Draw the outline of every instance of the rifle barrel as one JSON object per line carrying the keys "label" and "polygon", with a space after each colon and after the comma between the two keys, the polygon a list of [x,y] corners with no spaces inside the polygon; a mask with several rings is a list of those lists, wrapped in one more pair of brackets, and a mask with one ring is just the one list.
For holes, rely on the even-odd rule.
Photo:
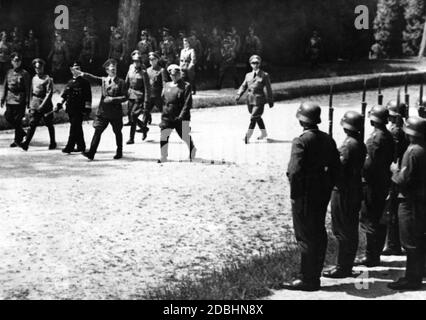
{"label": "rifle barrel", "polygon": [[331,85],[330,88],[329,105],[329,134],[332,138],[333,136],[333,120],[334,116],[333,99],[333,85]]}

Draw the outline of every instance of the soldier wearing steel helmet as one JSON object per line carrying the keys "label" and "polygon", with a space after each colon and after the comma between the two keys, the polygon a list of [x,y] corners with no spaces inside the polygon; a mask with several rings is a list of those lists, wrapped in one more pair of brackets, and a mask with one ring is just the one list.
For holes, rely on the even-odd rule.
{"label": "soldier wearing steel helmet", "polygon": [[249,127],[244,139],[246,144],[248,144],[257,124],[262,133],[257,139],[260,140],[267,138],[267,131],[262,117],[264,110],[264,106],[267,102],[272,109],[274,105],[271,83],[269,74],[260,69],[262,60],[257,54],[248,59],[253,71],[247,74],[243,83],[239,89],[236,98],[237,103],[242,96],[247,90],[248,92],[247,98],[248,110],[251,115]]}
{"label": "soldier wearing steel helmet", "polygon": [[331,211],[333,232],[337,239],[338,243],[337,265],[330,270],[324,273],[324,276],[330,278],[345,278],[352,276],[352,270],[357,251],[359,238],[358,234],[359,224],[359,211],[361,207],[362,197],[362,170],[366,156],[366,147],[361,137],[361,132],[363,128],[363,118],[361,114],[353,111],[348,111],[343,117],[341,124],[346,134],[346,138],[339,149],[341,166],[339,178],[331,196]]}
{"label": "soldier wearing steel helmet", "polygon": [[408,137],[410,144],[403,156],[401,167],[396,164],[392,164],[391,171],[393,172],[392,181],[398,185],[401,201],[399,205],[398,213],[400,228],[401,242],[407,254],[405,276],[395,282],[388,285],[388,287],[394,290],[416,290],[421,288],[424,272],[426,249],[426,157],[425,143],[426,120],[418,117],[409,117],[404,126],[404,131]]}
{"label": "soldier wearing steel helmet", "polygon": [[30,127],[27,133],[25,141],[21,144],[21,148],[26,151],[27,151],[39,123],[43,120],[45,125],[48,129],[50,140],[49,150],[53,150],[56,149],[55,130],[53,122],[53,116],[52,109],[53,111],[52,97],[54,88],[53,85],[53,79],[44,72],[46,62],[41,59],[37,58],[32,63],[36,73],[32,80],[31,91],[31,98],[29,108],[29,123]]}
{"label": "soldier wearing steel helmet", "polygon": [[367,245],[364,257],[355,262],[359,265],[364,265],[368,267],[374,267],[380,265],[380,256],[384,246],[386,234],[386,225],[381,222],[386,203],[386,200],[391,183],[391,177],[390,166],[394,159],[395,144],[392,135],[386,127],[389,116],[389,112],[387,108],[382,106],[374,106],[369,113],[370,122],[374,130],[366,142],[367,150],[367,155],[363,170],[363,178],[365,182],[363,188],[364,197],[361,210],[361,228],[366,234]]}
{"label": "soldier wearing steel helmet", "polygon": [[[392,135],[395,144],[394,155],[394,162],[400,164],[404,154],[409,144],[409,143],[403,130],[403,124],[404,122],[403,117],[407,109],[405,103],[399,103],[394,99],[387,104],[387,108],[389,112],[389,131]],[[398,219],[398,207],[399,205],[398,192],[395,185],[393,184],[390,189],[388,197],[388,204],[386,212],[388,213],[387,226],[387,238],[384,250],[383,250],[382,255],[398,255],[402,254],[399,234]]]}
{"label": "soldier wearing steel helmet", "polygon": [[288,167],[287,174],[290,184],[290,196],[292,204],[292,213],[296,239],[301,250],[301,266],[300,270],[301,278],[289,283],[284,284],[283,288],[292,290],[315,291],[320,289],[320,279],[325,257],[327,244],[327,234],[325,226],[326,213],[332,190],[337,181],[340,166],[339,155],[335,142],[329,135],[319,130],[318,125],[321,121],[321,110],[318,105],[310,103],[304,103],[298,108],[297,118],[304,130],[303,134],[292,142],[291,158]]}
{"label": "soldier wearing steel helmet", "polygon": [[[148,75],[142,63],[142,54],[136,49],[131,55],[133,62],[129,69],[125,82],[128,89],[128,116],[130,124],[130,137],[127,144],[134,144],[134,140],[137,126],[141,128],[143,135],[143,140],[147,139],[147,134],[149,130],[148,123],[151,116],[149,108],[150,90],[150,84]],[[139,116],[143,114],[143,121],[139,120]]]}

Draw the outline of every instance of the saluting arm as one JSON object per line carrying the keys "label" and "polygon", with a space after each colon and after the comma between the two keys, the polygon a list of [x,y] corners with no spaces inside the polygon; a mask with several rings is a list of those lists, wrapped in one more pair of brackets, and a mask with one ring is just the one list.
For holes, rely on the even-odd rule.
{"label": "saluting arm", "polygon": [[92,74],[86,72],[82,72],[81,75],[81,76],[91,79],[95,81],[99,81],[102,82],[103,78],[101,77],[96,76]]}

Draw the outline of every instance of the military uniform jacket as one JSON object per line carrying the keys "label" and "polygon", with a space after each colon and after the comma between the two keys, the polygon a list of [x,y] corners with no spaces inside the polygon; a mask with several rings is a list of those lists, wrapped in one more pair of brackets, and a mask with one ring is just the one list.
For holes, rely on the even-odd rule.
{"label": "military uniform jacket", "polygon": [[404,197],[414,200],[421,200],[422,202],[426,202],[426,158],[425,145],[424,144],[410,144],[403,157],[400,170],[392,176],[392,181],[398,185],[400,191]]}
{"label": "military uniform jacket", "polygon": [[256,36],[250,37],[252,36],[248,36],[246,37],[245,52],[246,52],[248,56],[255,55],[259,55],[261,54],[262,46],[260,39]]}
{"label": "military uniform jacket", "polygon": [[229,45],[228,46],[224,46],[221,51],[222,57],[222,66],[235,66],[236,52],[233,46]]}
{"label": "military uniform jacket", "polygon": [[94,59],[96,51],[96,40],[94,36],[85,36],[82,41],[82,48],[80,56],[89,59]]}
{"label": "military uniform jacket", "polygon": [[[127,94],[126,89],[126,85],[124,80],[117,77],[113,79],[106,77],[102,77],[102,94],[100,104],[98,110],[97,115],[109,119],[122,119],[122,103],[126,101]],[[104,102],[106,97],[115,98],[113,102],[108,103]]]}
{"label": "military uniform jacket", "polygon": [[150,96],[151,96],[150,89],[150,84],[148,75],[146,71],[142,68],[136,69],[134,66],[130,68],[125,81],[128,91],[128,100],[134,100],[140,102],[144,102],[145,109],[148,105]]}
{"label": "military uniform jacket", "polygon": [[180,59],[180,66],[182,70],[191,70],[195,67],[196,61],[196,54],[194,49],[190,48],[185,48],[181,50]]}
{"label": "military uniform jacket", "polygon": [[364,167],[364,178],[368,184],[377,186],[381,188],[387,188],[390,181],[390,166],[393,161],[395,152],[394,151],[395,146],[393,138],[389,131],[385,128],[381,129],[376,128],[366,143],[367,149],[367,155]]}
{"label": "military uniform jacket", "polygon": [[160,43],[161,53],[162,57],[167,59],[168,62],[170,62],[174,60],[175,58],[175,46],[173,41],[169,40],[165,41],[163,41]]}
{"label": "military uniform jacket", "polygon": [[329,197],[331,191],[337,181],[340,167],[339,154],[334,140],[327,134],[317,129],[308,129],[301,136],[295,139],[292,144],[291,158],[288,167],[287,175],[290,183],[291,195],[291,199],[295,200],[306,196],[311,202],[320,204],[324,202],[323,195]]}
{"label": "military uniform jacket", "polygon": [[53,79],[47,75],[43,75],[42,77],[35,75],[32,80],[31,100],[30,105],[30,109],[45,112],[50,112],[53,108],[51,99],[53,94]]}
{"label": "military uniform jacket", "polygon": [[[262,106],[266,103],[273,104],[273,99],[271,83],[269,75],[265,71],[259,70],[256,75],[254,71],[247,74],[243,83],[238,91],[238,96],[241,97],[247,90],[248,92],[247,101],[248,105]],[[266,90],[266,96],[265,93],[265,88]]]}
{"label": "military uniform jacket", "polygon": [[86,103],[92,103],[92,98],[91,85],[87,80],[82,77],[77,77],[77,78],[70,80],[67,84],[61,97],[66,101],[66,109],[67,113],[72,114],[80,114],[84,113],[85,109]]}
{"label": "military uniform jacket", "polygon": [[408,147],[409,143],[402,128],[403,127],[398,127],[397,125],[392,123],[389,129],[390,132],[394,140],[395,146],[394,153],[394,157],[393,161],[396,162],[400,162],[402,159],[404,154]]}
{"label": "military uniform jacket", "polygon": [[111,38],[110,48],[109,57],[114,59],[118,61],[120,61],[123,56],[124,52],[124,43],[123,39],[117,39],[113,38],[112,40]]}
{"label": "military uniform jacket", "polygon": [[3,63],[4,63],[9,61],[9,57],[11,52],[10,51],[10,47],[8,43],[3,41],[0,41],[0,62]]}
{"label": "military uniform jacket", "polygon": [[137,47],[140,52],[142,56],[148,56],[149,53],[153,51],[153,47],[151,42],[148,40],[144,41],[142,40],[138,43]]}
{"label": "military uniform jacket", "polygon": [[340,173],[339,178],[337,184],[337,189],[342,190],[342,191],[356,188],[357,189],[361,187],[362,183],[362,171],[364,164],[367,152],[365,144],[360,140],[355,138],[348,135],[339,149],[341,167],[340,165]]}
{"label": "military uniform jacket", "polygon": [[158,67],[155,69],[151,67],[147,69],[147,72],[149,79],[151,90],[151,98],[158,98],[162,96],[162,92],[165,85],[167,83],[168,77],[166,70],[164,68]]}
{"label": "military uniform jacket", "polygon": [[33,59],[39,56],[39,43],[38,39],[34,38],[30,39],[26,39],[24,42],[24,50],[23,54],[24,58],[31,59]]}
{"label": "military uniform jacket", "polygon": [[190,111],[192,107],[192,99],[191,88],[190,84],[182,80],[177,83],[177,86],[174,86],[173,82],[169,82],[165,84],[162,95],[164,105],[162,114],[162,118],[163,122],[171,122],[175,121],[179,118],[185,121],[190,121]]}
{"label": "military uniform jacket", "polygon": [[30,85],[31,79],[29,73],[25,70],[21,68],[15,70],[13,69],[9,70],[6,76],[4,84],[4,89],[3,96],[1,100],[5,102],[10,105],[28,105],[30,101],[30,92],[31,88]]}

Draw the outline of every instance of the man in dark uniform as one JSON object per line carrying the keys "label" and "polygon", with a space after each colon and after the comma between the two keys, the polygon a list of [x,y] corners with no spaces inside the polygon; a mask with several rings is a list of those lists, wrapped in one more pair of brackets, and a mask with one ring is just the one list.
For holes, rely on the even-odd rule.
{"label": "man in dark uniform", "polygon": [[22,119],[24,118],[26,109],[29,105],[30,100],[31,80],[29,73],[22,68],[22,55],[15,52],[11,56],[12,69],[7,72],[4,84],[4,90],[0,105],[1,107],[6,106],[6,111],[4,115],[7,122],[9,122],[15,130],[15,135],[14,142],[9,146],[13,148],[18,147],[21,143],[26,133],[23,129],[22,124]]}
{"label": "man in dark uniform", "polygon": [[80,63],[82,64],[82,69],[90,71],[88,72],[93,72],[93,67],[95,59],[96,51],[96,39],[92,34],[91,30],[86,26],[85,26],[83,30],[84,32],[84,36],[82,40],[82,46],[79,58]]}
{"label": "man in dark uniform", "polygon": [[124,40],[123,40],[122,36],[122,32],[120,28],[115,28],[114,31],[112,39],[110,39],[110,44],[109,57],[110,59],[114,59],[117,63],[119,74],[122,74],[124,69],[123,62],[124,62],[125,46]]}
{"label": "man in dark uniform", "polygon": [[396,164],[393,164],[391,168],[393,175],[391,180],[399,186],[401,201],[398,212],[400,227],[401,242],[407,254],[406,269],[404,277],[395,282],[388,285],[388,287],[394,290],[419,290],[422,286],[422,278],[424,275],[424,271],[426,251],[426,157],[425,142],[426,120],[416,117],[410,117],[406,122],[404,126],[404,131],[408,136],[410,144],[403,157],[401,168]]}
{"label": "man in dark uniform", "polygon": [[339,176],[331,197],[331,211],[333,232],[337,239],[338,243],[337,266],[323,274],[329,278],[344,278],[352,276],[352,270],[357,251],[359,238],[358,234],[359,226],[359,212],[361,207],[362,197],[362,170],[366,156],[366,147],[362,139],[360,134],[363,129],[363,119],[362,115],[356,112],[350,111],[345,113],[343,118],[341,124],[346,134],[346,138],[339,150],[341,166]]}
{"label": "man in dark uniform", "polygon": [[284,284],[283,288],[291,290],[316,291],[320,289],[320,279],[325,257],[327,245],[327,234],[325,226],[326,213],[332,190],[338,178],[340,164],[338,151],[334,140],[327,134],[319,130],[317,125],[321,122],[321,109],[317,104],[303,103],[297,111],[297,118],[304,129],[304,133],[293,141],[291,156],[287,173],[290,184],[293,220],[296,238],[301,252],[301,278],[289,284]]}
{"label": "man in dark uniform", "polygon": [[[59,106],[60,108],[66,102],[66,111],[68,115],[70,123],[70,128],[68,141],[65,147],[62,151],[64,153],[69,154],[73,152],[80,152],[82,153],[86,151],[86,146],[82,124],[85,116],[91,114],[92,98],[91,86],[89,82],[81,76],[81,67],[78,63],[74,63],[70,69],[73,77],[67,84],[62,95],[62,101]],[[59,111],[57,106],[55,111]]]}
{"label": "man in dark uniform", "polygon": [[23,54],[24,45],[19,32],[14,32],[12,35],[12,42],[10,43],[12,52],[16,52],[20,54]]}
{"label": "man in dark uniform", "polygon": [[103,65],[108,75],[107,77],[97,77],[87,73],[82,72],[81,76],[87,76],[102,83],[102,90],[101,99],[95,121],[93,124],[95,131],[91,144],[90,150],[88,152],[84,152],[83,155],[90,160],[93,160],[97,151],[101,138],[102,134],[109,124],[111,124],[116,138],[117,151],[114,157],[115,161],[123,157],[123,138],[122,134],[123,122],[123,118],[122,105],[127,99],[126,85],[124,80],[117,77],[117,61],[113,59],[108,59]]}
{"label": "man in dark uniform", "polygon": [[3,82],[9,67],[10,53],[10,45],[8,41],[7,40],[7,34],[5,31],[1,31],[3,32],[0,32],[0,81]]}
{"label": "man in dark uniform", "polygon": [[148,68],[149,66],[149,61],[148,57],[149,53],[153,51],[152,42],[148,39],[149,35],[147,30],[142,30],[141,33],[141,39],[138,43],[137,48],[141,54],[141,58],[142,64],[144,68]]}
{"label": "man in dark uniform", "polygon": [[319,35],[318,31],[314,30],[313,33],[312,37],[310,38],[309,43],[308,49],[307,49],[311,65],[311,69],[317,68],[319,65],[320,60],[322,51],[322,40]]}
{"label": "man in dark uniform", "polygon": [[40,56],[39,40],[34,36],[34,31],[31,29],[28,34],[28,38],[25,39],[24,44],[24,48],[23,57],[24,67],[29,68],[32,66],[32,61]]}
{"label": "man in dark uniform", "polygon": [[249,29],[249,33],[246,37],[245,42],[245,46],[244,50],[245,54],[248,60],[252,55],[261,55],[262,48],[262,44],[260,39],[255,33],[254,27],[250,25]]}
{"label": "man in dark uniform", "polygon": [[[147,134],[149,130],[148,123],[151,116],[149,108],[150,90],[150,85],[148,75],[142,64],[142,58],[141,53],[136,49],[131,55],[133,63],[130,67],[125,81],[128,91],[128,116],[130,124],[130,137],[127,143],[129,145],[133,144],[137,125],[141,128],[143,135],[143,140],[147,139]],[[143,121],[139,120],[140,114],[143,114]]]}
{"label": "man in dark uniform", "polygon": [[195,50],[191,45],[191,43],[187,37],[183,37],[183,43],[184,47],[181,51],[179,60],[180,62],[180,66],[182,74],[182,79],[190,84],[192,88],[192,94],[195,95],[195,88],[196,66],[198,57]]}
{"label": "man in dark uniform", "polygon": [[45,125],[48,129],[50,139],[49,150],[54,150],[57,146],[55,138],[55,130],[53,122],[53,106],[52,101],[53,89],[53,79],[44,72],[46,62],[38,58],[32,62],[36,74],[32,79],[30,108],[29,113],[29,125],[30,127],[27,133],[25,141],[21,144],[21,148],[25,151],[27,151],[34,135],[37,127],[43,119]]}
{"label": "man in dark uniform", "polygon": [[152,111],[154,107],[160,112],[162,111],[163,103],[162,96],[162,92],[165,85],[169,80],[169,78],[166,70],[159,65],[160,57],[157,53],[151,52],[149,55],[149,59],[151,66],[147,71],[150,83],[151,89],[151,95],[149,105],[149,110]]}
{"label": "man in dark uniform", "polygon": [[[388,204],[387,209],[387,239],[384,251],[383,250],[382,255],[398,255],[402,254],[399,233],[398,212],[399,202],[397,189],[395,184],[392,184],[390,190],[387,200]],[[403,115],[405,114],[406,106],[403,102],[398,105],[397,101],[392,100],[387,105],[389,113],[389,121],[390,123],[389,130],[392,135],[395,144],[394,157],[394,162],[400,164],[404,154],[409,144],[407,139],[403,130]]]}
{"label": "man in dark uniform", "polygon": [[249,58],[253,71],[247,74],[243,83],[238,91],[236,99],[237,103],[243,94],[248,91],[247,99],[248,109],[251,115],[249,127],[244,139],[246,144],[248,144],[257,124],[262,133],[258,138],[258,140],[267,139],[267,132],[262,117],[264,110],[264,106],[267,101],[271,109],[274,105],[271,84],[269,74],[260,69],[261,61],[261,57],[255,55]]}
{"label": "man in dark uniform", "polygon": [[236,55],[235,49],[230,39],[229,34],[228,37],[224,39],[223,46],[221,53],[222,57],[219,70],[219,75],[217,84],[217,88],[219,91],[222,87],[224,79],[226,74],[231,74],[229,75],[233,78],[235,90],[239,85],[237,74]]}
{"label": "man in dark uniform", "polygon": [[366,142],[367,150],[367,155],[363,171],[363,177],[365,182],[364,189],[364,200],[362,204],[360,221],[362,230],[366,233],[367,242],[366,247],[365,257],[356,261],[356,265],[364,265],[368,267],[374,267],[380,265],[380,256],[383,249],[386,235],[386,225],[381,222],[385,207],[387,197],[391,182],[391,177],[390,166],[394,158],[394,151],[395,145],[391,133],[387,130],[386,125],[388,122],[389,112],[386,107],[377,106],[372,108],[369,113],[369,117],[374,130],[370,137]]}
{"label": "man in dark uniform", "polygon": [[175,44],[171,36],[170,37],[170,32],[168,28],[163,28],[163,41],[160,42],[160,47],[162,59],[162,61],[166,67],[170,66],[170,65],[175,63],[176,57],[176,49]]}
{"label": "man in dark uniform", "polygon": [[168,70],[172,81],[165,84],[162,95],[164,103],[160,126],[161,130],[161,159],[157,162],[162,163],[167,162],[169,138],[174,128],[176,130],[180,138],[187,144],[190,153],[189,157],[191,161],[195,158],[197,149],[195,147],[191,136],[190,135],[190,118],[191,120],[190,111],[192,107],[192,100],[191,87],[189,83],[183,81],[181,77],[181,70],[179,66],[175,65],[169,65]]}

